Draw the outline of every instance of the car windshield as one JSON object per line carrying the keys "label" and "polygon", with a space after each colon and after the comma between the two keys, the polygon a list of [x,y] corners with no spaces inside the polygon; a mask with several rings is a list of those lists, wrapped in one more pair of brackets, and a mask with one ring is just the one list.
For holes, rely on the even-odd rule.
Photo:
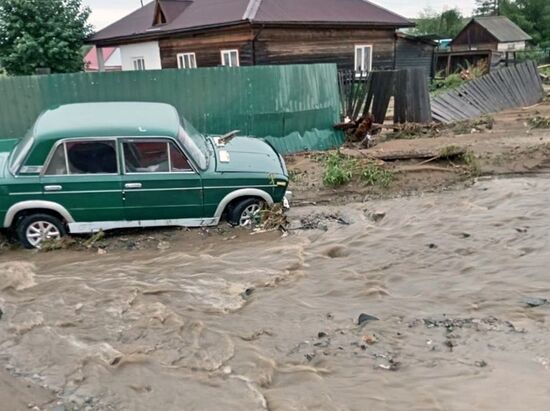
{"label": "car windshield", "polygon": [[178,136],[180,141],[197,166],[202,170],[206,170],[208,168],[209,158],[210,155],[205,137],[194,128],[184,117],[182,120],[182,125],[180,128]]}
{"label": "car windshield", "polygon": [[10,169],[11,173],[15,175],[21,166],[28,152],[32,146],[34,142],[34,140],[30,131],[25,137],[18,142],[11,156],[10,161]]}

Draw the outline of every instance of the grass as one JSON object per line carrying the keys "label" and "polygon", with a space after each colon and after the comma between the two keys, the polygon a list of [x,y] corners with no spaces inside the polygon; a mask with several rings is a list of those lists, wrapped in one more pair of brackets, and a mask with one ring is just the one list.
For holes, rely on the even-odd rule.
{"label": "grass", "polygon": [[390,186],[394,179],[394,174],[391,172],[373,163],[368,163],[363,169],[361,175],[361,180],[366,184],[370,186],[377,186],[381,187],[386,188]]}
{"label": "grass", "polygon": [[471,134],[473,129],[480,132],[493,129],[495,121],[493,117],[489,116],[483,116],[473,120],[458,121],[449,125],[449,129],[455,134],[461,135],[462,134]]}
{"label": "grass", "polygon": [[325,172],[323,178],[323,183],[327,186],[340,186],[349,183],[352,179],[358,167],[358,160],[345,156],[338,152],[330,152],[324,158]]}
{"label": "grass", "polygon": [[462,159],[465,165],[469,168],[470,174],[470,175],[475,177],[481,175],[481,167],[477,158],[473,152],[471,151],[467,151],[466,153],[462,154]]}
{"label": "grass", "polygon": [[441,149],[439,153],[439,158],[447,160],[458,156],[463,154],[463,150],[459,147],[455,145],[450,145]]}
{"label": "grass", "polygon": [[387,170],[383,167],[371,161],[366,162],[344,155],[339,152],[332,152],[325,155],[323,159],[325,170],[323,178],[324,185],[331,187],[341,186],[347,184],[357,178],[365,184],[369,186],[375,186],[385,188],[392,183],[394,176],[392,172]]}

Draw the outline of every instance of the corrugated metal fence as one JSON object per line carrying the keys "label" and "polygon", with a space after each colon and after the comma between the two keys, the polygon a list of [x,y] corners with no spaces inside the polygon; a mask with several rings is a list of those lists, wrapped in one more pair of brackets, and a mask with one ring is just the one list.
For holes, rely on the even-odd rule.
{"label": "corrugated metal fence", "polygon": [[280,152],[284,153],[331,148],[343,143],[343,136],[331,127],[339,121],[339,94],[336,65],[330,64],[313,65],[265,66],[233,68],[216,68],[108,73],[81,73],[45,76],[11,77],[0,78],[0,138],[20,138],[33,123],[38,115],[47,108],[66,103],[108,101],[140,101],[163,102],[171,104],[202,132],[210,134],[222,134],[235,129],[241,130],[241,134],[267,138]]}

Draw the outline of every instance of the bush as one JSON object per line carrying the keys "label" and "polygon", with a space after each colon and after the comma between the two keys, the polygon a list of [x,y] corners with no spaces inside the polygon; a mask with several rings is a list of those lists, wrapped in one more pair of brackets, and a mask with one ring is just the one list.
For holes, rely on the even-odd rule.
{"label": "bush", "polygon": [[327,186],[339,186],[347,184],[357,177],[365,184],[371,186],[376,186],[385,188],[390,185],[394,177],[393,173],[385,169],[381,166],[371,161],[365,163],[351,157],[343,155],[339,152],[334,152],[326,155],[324,158],[325,171],[323,179],[323,183]]}
{"label": "bush", "polygon": [[357,167],[357,160],[344,156],[340,152],[328,153],[324,160],[325,164],[325,171],[323,179],[324,184],[328,186],[340,186],[349,183],[353,177],[354,171]]}

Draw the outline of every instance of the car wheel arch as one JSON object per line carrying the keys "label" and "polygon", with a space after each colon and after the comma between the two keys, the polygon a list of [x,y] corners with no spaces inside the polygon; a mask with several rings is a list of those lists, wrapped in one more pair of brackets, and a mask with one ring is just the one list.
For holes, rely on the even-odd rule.
{"label": "car wheel arch", "polygon": [[75,222],[68,210],[58,203],[48,201],[34,200],[30,200],[17,203],[11,206],[6,213],[4,221],[4,227],[7,228],[11,227],[15,223],[20,216],[36,213],[50,213],[59,217],[68,224]]}
{"label": "car wheel arch", "polygon": [[268,193],[262,190],[258,189],[240,189],[230,193],[225,196],[219,204],[216,211],[215,216],[217,219],[221,218],[223,214],[226,210],[229,205],[237,200],[242,200],[248,198],[257,198],[265,202],[269,207],[273,206],[274,202],[272,196]]}

